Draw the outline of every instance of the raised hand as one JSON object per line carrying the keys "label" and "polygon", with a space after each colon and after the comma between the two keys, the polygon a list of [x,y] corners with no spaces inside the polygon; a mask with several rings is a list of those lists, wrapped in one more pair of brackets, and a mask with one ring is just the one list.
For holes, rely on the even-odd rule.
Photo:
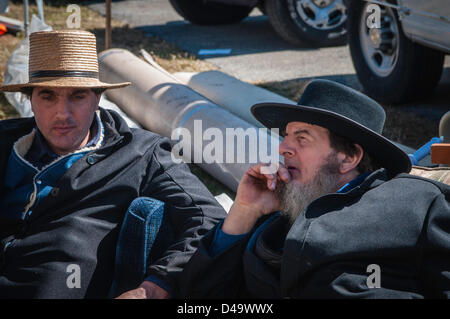
{"label": "raised hand", "polygon": [[234,203],[221,229],[226,233],[231,234],[242,234],[250,231],[258,219],[262,216],[281,209],[281,203],[275,191],[277,184],[281,182],[287,183],[291,181],[291,176],[289,172],[282,164],[278,164],[278,170],[271,170],[275,173],[263,174],[261,168],[266,166],[266,164],[258,164],[249,168],[242,178],[238,188],[236,197]]}

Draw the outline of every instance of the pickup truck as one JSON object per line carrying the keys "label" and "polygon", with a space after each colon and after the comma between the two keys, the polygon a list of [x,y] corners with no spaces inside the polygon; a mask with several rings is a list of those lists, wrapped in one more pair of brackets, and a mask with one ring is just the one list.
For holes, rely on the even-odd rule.
{"label": "pickup truck", "polygon": [[382,103],[393,104],[402,103],[423,98],[431,94],[442,76],[445,54],[450,53],[450,0],[406,0],[386,1],[370,0],[366,1],[358,0],[346,0],[348,17],[347,24],[348,41],[352,59],[358,77],[364,88],[365,93]]}
{"label": "pickup truck", "polygon": [[262,13],[267,15],[270,23],[281,38],[294,45],[303,45],[309,43],[318,46],[336,45],[345,43],[345,36],[346,8],[342,0],[170,0],[171,4],[178,14],[193,24],[206,25],[237,23],[247,17],[254,7],[258,7]]}

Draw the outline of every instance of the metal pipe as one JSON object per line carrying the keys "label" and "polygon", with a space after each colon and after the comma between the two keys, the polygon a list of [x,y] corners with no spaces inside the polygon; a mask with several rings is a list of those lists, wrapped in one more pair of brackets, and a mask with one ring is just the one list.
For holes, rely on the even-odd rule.
{"label": "metal pipe", "polygon": [[225,73],[218,71],[205,71],[207,72],[195,73],[180,72],[172,74],[183,83],[204,96],[237,116],[258,127],[263,127],[261,123],[256,120],[251,113],[250,109],[254,104],[268,102],[291,104],[297,104],[291,100],[269,91],[251,84],[242,81]]}
{"label": "metal pipe", "polygon": [[25,36],[27,37],[29,36],[28,31],[29,33],[29,4],[28,0],[24,0],[24,22]]}
{"label": "metal pipe", "polygon": [[36,3],[38,8],[38,12],[40,19],[43,23],[45,22],[44,19],[44,13],[43,0],[36,0]]}
{"label": "metal pipe", "polygon": [[[257,162],[264,161],[259,154],[260,150],[257,146],[264,142],[268,150],[267,155],[272,155],[275,148],[275,156],[279,160],[278,151],[279,140],[259,131],[256,127],[227,111],[185,85],[179,83],[167,74],[143,61],[128,51],[120,49],[112,49],[99,53],[100,80],[110,83],[128,81],[133,84],[120,90],[110,90],[106,92],[108,98],[117,105],[133,119],[140,123],[144,128],[164,136],[171,138],[173,134],[183,130],[190,133],[190,142],[183,151],[184,158],[190,158],[196,164],[232,190],[236,192],[239,181],[249,166]],[[230,137],[230,130],[235,133],[238,129],[247,132],[255,132],[257,138],[256,145],[245,142],[244,147],[239,147],[233,136],[233,143],[228,148],[222,148],[222,161],[208,162],[204,156],[207,149],[211,146],[213,139],[220,136],[227,141],[221,140],[224,147]],[[246,161],[236,163],[235,159],[240,157]],[[208,131],[213,134],[207,140],[206,135]],[[232,153],[233,161],[228,160]]]}
{"label": "metal pipe", "polygon": [[105,50],[110,49],[111,47],[111,32],[112,34],[111,27],[111,0],[106,0],[106,17],[105,36]]}

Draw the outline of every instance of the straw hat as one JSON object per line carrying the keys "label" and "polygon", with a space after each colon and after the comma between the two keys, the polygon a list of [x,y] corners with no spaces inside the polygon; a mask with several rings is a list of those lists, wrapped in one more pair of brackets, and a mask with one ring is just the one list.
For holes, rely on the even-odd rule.
{"label": "straw hat", "polygon": [[0,87],[0,91],[15,92],[20,91],[24,88],[33,87],[68,87],[101,88],[107,89],[120,88],[129,85],[129,82],[112,84],[104,83],[99,80],[98,60],[96,46],[96,40],[95,35],[87,31],[73,30],[66,30],[64,31],[51,31],[35,32],[30,35],[29,66],[29,82],[24,84],[13,84]]}

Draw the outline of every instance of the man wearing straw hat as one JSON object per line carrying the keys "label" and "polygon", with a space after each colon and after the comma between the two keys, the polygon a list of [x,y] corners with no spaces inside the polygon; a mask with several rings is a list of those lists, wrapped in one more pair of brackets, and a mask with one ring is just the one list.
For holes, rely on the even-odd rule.
{"label": "man wearing straw hat", "polygon": [[285,160],[274,174],[262,174],[263,163],[249,168],[240,182],[235,201],[225,220],[201,239],[199,248],[183,271],[180,290],[185,297],[221,298],[232,297],[265,298],[450,298],[450,185],[408,174],[412,168],[407,154],[381,135],[386,114],[379,104],[359,92],[337,83],[324,80],[314,80],[308,84],[297,105],[266,103],[252,106],[252,114],[268,128],[279,128],[284,138],[278,150]]}
{"label": "man wearing straw hat", "polygon": [[176,280],[184,265],[196,249],[198,238],[226,215],[224,211],[200,181],[192,175],[186,165],[177,165],[172,162],[169,141],[148,131],[129,128],[117,113],[99,108],[100,95],[104,90],[122,88],[130,83],[107,84],[98,80],[98,66],[95,36],[87,31],[66,31],[39,32],[30,34],[29,83],[0,86],[0,91],[22,91],[30,97],[34,117],[0,121],[0,298],[104,298],[110,296],[110,289],[113,281],[116,249],[120,227],[128,207],[135,198],[145,196],[156,198],[165,204],[164,218],[170,221],[173,238],[166,250],[146,270],[146,276],[141,285],[121,296],[132,298],[166,298],[174,294]]}

